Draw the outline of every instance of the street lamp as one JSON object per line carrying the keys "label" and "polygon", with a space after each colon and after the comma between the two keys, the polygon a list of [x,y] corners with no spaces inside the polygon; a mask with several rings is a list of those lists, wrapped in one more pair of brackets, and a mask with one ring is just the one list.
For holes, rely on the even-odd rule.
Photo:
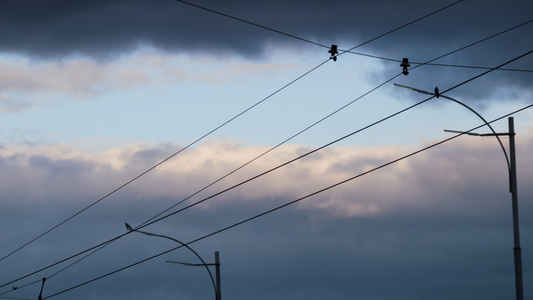
{"label": "street lamp", "polygon": [[[435,93],[434,93],[398,84],[393,85],[405,88],[410,89],[423,94],[432,95],[438,98],[440,97],[448,99],[465,107],[475,114],[491,129],[492,133],[486,134],[481,134],[449,130],[444,131],[479,136],[495,136],[497,139],[504,153],[508,167],[509,175],[510,192],[512,196],[513,231],[514,235],[514,257],[515,277],[516,299],[519,300],[523,300],[522,260],[521,257],[519,226],[517,190],[516,159],[515,154],[515,143],[514,138],[515,134],[514,129],[514,121],[512,117],[508,117],[508,124],[509,128],[508,132],[502,133],[496,133],[490,124],[478,113],[473,109],[460,101],[444,95],[440,94],[438,88],[435,88]],[[499,136],[509,136],[509,141],[510,161],[504,146]]]}
{"label": "street lamp", "polygon": [[[195,266],[204,266],[209,274],[214,288],[215,294],[215,300],[221,300],[220,279],[220,270],[219,253],[217,250],[215,253],[215,263],[206,263],[199,254],[186,244],[174,238],[168,236],[157,234],[152,233],[134,229],[126,222],[126,229],[129,231],[136,232],[151,236],[159,237],[171,240],[180,244],[188,249],[192,252],[199,258],[202,263],[200,264],[192,264],[179,262],[169,261],[165,262],[179,263],[184,265]],[[216,266],[216,283],[211,272],[208,266],[212,266]]]}

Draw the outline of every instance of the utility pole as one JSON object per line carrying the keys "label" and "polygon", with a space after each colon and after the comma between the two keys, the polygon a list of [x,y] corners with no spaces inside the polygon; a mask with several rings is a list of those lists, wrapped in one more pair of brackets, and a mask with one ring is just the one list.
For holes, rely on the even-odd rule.
{"label": "utility pole", "polygon": [[509,117],[508,120],[509,131],[510,159],[511,168],[510,179],[510,186],[512,197],[513,230],[514,232],[514,254],[515,274],[516,296],[518,300],[523,300],[523,290],[522,267],[521,249],[520,245],[519,222],[517,192],[517,185],[515,145],[515,141],[514,122],[513,117]]}
{"label": "utility pole", "polygon": [[[478,113],[472,108],[456,99],[440,94],[438,88],[435,86],[435,93],[434,93],[394,83],[394,85],[412,90],[427,95],[432,95],[438,98],[441,97],[457,103],[468,109],[484,121],[487,126],[491,129],[492,133],[485,134],[481,134],[451,130],[445,130],[445,131],[477,136],[495,136],[497,139],[504,153],[508,166],[510,191],[512,196],[512,215],[513,219],[514,251],[515,287],[517,300],[523,300],[523,289],[522,266],[519,227],[518,205],[517,194],[517,174],[516,170],[514,121],[513,117],[508,117],[508,123],[509,129],[507,133],[496,133],[490,124]],[[499,136],[509,136],[509,145],[510,157],[508,157],[505,148],[500,140]]]}
{"label": "utility pole", "polygon": [[219,251],[215,251],[215,258],[216,276],[216,281],[217,291],[216,289],[217,294],[216,296],[216,300],[221,300],[221,282],[220,277],[221,279],[220,272],[220,266]]}
{"label": "utility pole", "polygon": [[484,134],[480,134],[467,132],[468,133],[451,130],[445,130],[445,131],[477,136],[509,136],[509,161],[508,159],[509,167],[509,185],[512,198],[512,216],[513,220],[514,252],[514,262],[515,280],[516,300],[524,300],[523,289],[522,262],[520,241],[519,222],[517,188],[516,152],[515,149],[515,140],[514,121],[513,117],[508,117],[508,132],[504,133],[496,133],[496,132]]}

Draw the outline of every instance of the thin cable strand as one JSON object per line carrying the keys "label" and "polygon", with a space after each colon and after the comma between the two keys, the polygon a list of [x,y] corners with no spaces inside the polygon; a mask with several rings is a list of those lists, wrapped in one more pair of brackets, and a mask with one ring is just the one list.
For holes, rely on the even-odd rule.
{"label": "thin cable strand", "polygon": [[[1,258],[0,257],[0,262],[29,245],[77,216],[130,184],[159,166],[190,147],[214,132],[232,121],[261,103],[313,71],[327,62],[327,60],[298,78],[252,106],[232,118],[196,140],[172,155],[150,168],[135,177],[99,199],[89,205],[36,237]],[[465,0],[459,0],[459,1],[444,7],[401,26],[389,31],[359,45],[353,47],[348,50],[349,51],[369,43],[421,20],[464,1]],[[267,27],[221,13],[181,0],[176,0],[179,2],[200,8],[240,21],[285,35],[307,41],[292,35],[286,34],[280,31],[274,30]],[[345,51],[338,55],[346,53]]]}
{"label": "thin cable strand", "polygon": [[[295,200],[245,220],[224,228],[198,239],[191,241],[187,245],[214,235],[270,213],[330,189],[370,173],[370,171],[367,171],[310,194],[304,197]],[[296,160],[300,159],[318,151],[332,144],[351,136],[360,131],[382,122],[397,115],[420,105],[436,97],[433,96],[410,106],[402,110],[363,128],[316,149],[298,157],[297,158],[273,168],[266,172],[260,174],[265,174],[278,169]],[[148,258],[85,282],[51,295],[42,299],[47,299],[77,288],[119,272],[165,254],[182,247],[182,246],[176,247]],[[492,69],[475,76],[456,85],[442,92],[442,94],[462,86],[499,68],[522,58],[532,53],[532,50],[508,61]],[[419,153],[463,134],[461,133],[453,137],[429,146],[378,167],[371,170],[372,172],[399,161]],[[215,195],[204,199],[177,211],[169,214],[152,222],[151,224],[160,221],[181,211],[205,201],[217,195]],[[234,186],[239,186],[258,177],[259,176],[255,176]],[[484,124],[465,132],[469,132],[478,128],[485,126]],[[531,105],[517,111],[523,110],[532,106]]]}
{"label": "thin cable strand", "polygon": [[[202,6],[181,0],[175,0],[181,3],[207,11],[216,14],[241,22],[251,25],[273,32],[311,44],[324,48],[330,49],[330,46],[316,42],[291,34],[278,30],[253,22]],[[363,43],[353,47],[347,50],[339,49],[339,51],[362,56],[383,60],[394,62],[402,62],[401,60],[389,58],[352,51],[352,50],[362,46],[387,35],[402,28],[412,24],[432,15],[464,1],[462,0],[451,4],[436,11],[388,32],[383,34]],[[432,64],[428,63],[410,62],[413,64],[424,64],[434,66],[462,68],[483,69],[488,70],[492,67],[475,66],[446,64]],[[493,36],[486,38],[488,39],[533,22],[533,19],[532,19],[496,34]],[[529,72],[533,72],[533,70],[521,69],[516,69],[502,68],[501,71]]]}
{"label": "thin cable strand", "polygon": [[[366,172],[362,173],[320,190],[303,197],[262,213],[253,217],[224,228],[206,236],[187,243],[187,245],[214,235],[245,223],[310,197],[323,192],[360,177],[389,165],[417,154],[435,146],[443,143],[463,134],[462,133],[453,137],[426,147],[407,155]],[[265,174],[278,169],[290,163],[300,159],[318,151],[337,142],[355,134],[355,133],[375,125],[422,104],[436,97],[433,96],[410,106],[400,111],[380,120],[325,145],[278,166],[273,168],[266,172],[259,174]],[[98,277],[75,286],[43,298],[47,299],[103,278],[165,254],[182,247],[182,245],[122,268]],[[488,74],[499,68],[522,58],[533,53],[533,49],[500,65],[464,81],[454,86],[443,91],[441,95],[466,84],[472,81]],[[177,211],[169,214],[152,222],[146,226],[162,220],[175,214],[183,210],[205,201],[217,195],[215,195],[204,199]],[[234,186],[236,187],[255,179],[260,175],[253,177]],[[466,132],[468,132],[487,125],[484,124]],[[531,105],[517,111],[523,110],[532,106]]]}
{"label": "thin cable strand", "polygon": [[[336,111],[327,116],[298,133],[297,134],[276,146],[277,147],[282,144],[305,131],[319,123],[337,112],[363,97],[380,87],[386,83],[389,82],[398,76],[398,75],[385,82],[369,92],[347,104]],[[73,258],[86,252],[96,248],[102,246],[101,248],[96,250],[90,254],[84,257],[84,258],[98,251],[105,246],[109,242],[117,239],[111,239],[113,240],[107,241],[80,253],[79,253],[59,262],[54,264],[50,266],[54,266],[65,261]],[[157,215],[146,221],[137,228],[142,228],[153,223],[146,224],[151,220],[164,213],[191,197],[200,192],[199,190],[198,192],[184,199],[177,204]],[[35,274],[36,273],[44,270],[50,268],[46,267],[37,271],[1,286],[0,287],[3,287],[7,285]],[[443,57],[459,51],[460,50],[455,50],[429,61],[430,62]],[[465,49],[478,43],[476,42],[459,49],[461,50]],[[481,74],[481,76],[485,74],[499,68],[493,68],[487,72]],[[220,179],[204,188],[204,189],[219,181],[225,177],[220,178]],[[244,166],[243,165],[226,176],[228,176]],[[424,63],[414,67],[412,69],[419,67],[428,63]],[[267,153],[264,153],[258,157],[253,160],[258,158]],[[73,265],[74,264],[70,264],[67,268]],[[496,34],[488,38],[496,36]],[[483,41],[488,39],[486,37]],[[530,54],[528,53],[523,56]],[[268,152],[274,149],[275,147]],[[119,236],[122,237],[123,235]],[[53,274],[56,275],[57,273]]]}
{"label": "thin cable strand", "polygon": [[[379,170],[425,151],[452,140],[467,133],[487,125],[485,123],[476,127],[425,147],[369,170],[331,185],[307,195],[266,211],[244,220],[213,232],[184,244],[189,245],[199,241],[223,232],[246,223],[281,209],[294,204],[311,197],[334,188],[351,181]],[[43,298],[43,300],[51,298],[96,281],[130,268],[178,249],[184,247],[184,245],[180,245],[132,264],[92,279],[72,287]],[[533,104],[532,104],[505,115],[489,122],[490,123],[494,122],[529,108],[533,107]],[[435,97],[433,96],[421,102],[423,103]]]}
{"label": "thin cable strand", "polygon": [[326,60],[297,78],[263,99],[249,107],[223,123],[181,149],[133,178],[107,194],[61,222],[11,252],[0,259],[1,261],[24,248],[62,225],[79,215],[93,206],[97,204],[135,181],[158,167],[179,154],[205,138],[221,128],[270,98],[309,74],[329,61],[330,60]]}

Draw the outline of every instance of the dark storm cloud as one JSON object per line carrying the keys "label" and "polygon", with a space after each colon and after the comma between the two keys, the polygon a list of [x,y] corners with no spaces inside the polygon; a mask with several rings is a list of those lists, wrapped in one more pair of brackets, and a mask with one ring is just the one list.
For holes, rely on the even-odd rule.
{"label": "dark storm cloud", "polygon": [[[290,38],[243,23],[175,1],[164,0],[60,1],[2,1],[0,50],[8,52],[18,52],[47,57],[54,57],[77,53],[100,56],[134,49],[141,42],[167,51],[230,51],[246,55],[256,55],[262,52],[266,43],[272,41],[282,44],[291,42]],[[264,2],[252,1],[191,1],[196,4],[304,38],[328,45],[343,41],[343,48],[351,47],[452,3],[447,1],[441,3],[422,1],[401,2],[388,0],[358,2],[343,0],[333,3],[326,1],[272,1]],[[458,46],[528,20],[533,4],[529,1],[484,1],[470,0],[456,5],[438,14],[402,30],[365,47],[396,58],[415,52],[418,60],[434,58],[433,50],[452,46]],[[502,51],[512,46],[526,48],[531,46],[528,36],[522,31],[506,36],[506,42],[494,44],[491,51],[477,51],[477,58],[493,58],[493,50]]]}
{"label": "dark storm cloud", "polygon": [[[327,49],[244,23],[176,1],[166,0],[137,0],[131,1],[117,0],[75,1],[54,0],[50,1],[1,1],[0,22],[0,52],[21,54],[44,59],[58,59],[78,55],[107,60],[145,46],[172,53],[205,53],[219,55],[235,54],[249,58],[260,58],[267,54],[269,47],[281,47],[295,51],[310,49],[324,52],[324,58],[328,57]],[[192,3],[325,45],[338,44],[340,49],[349,49],[455,2],[453,1],[395,1],[391,0],[369,1],[261,1],[219,1],[205,0]],[[533,2],[525,0],[499,1],[466,0],[445,10],[354,50],[396,60],[406,57],[413,62],[425,62],[530,20]],[[434,63],[481,67],[493,67],[533,49],[533,43],[530,37],[533,22],[517,29],[439,60]],[[504,95],[522,96],[531,94],[531,73],[499,71],[469,85],[469,89],[454,90],[454,96],[463,98],[465,102],[493,98],[497,90],[505,87]],[[427,66],[413,71],[408,77],[397,80],[429,90],[438,85],[444,90],[483,71],[478,69]],[[366,58],[382,62],[387,68],[377,76],[382,81],[402,71],[397,62]],[[517,69],[533,69],[533,57],[527,57],[505,67]]]}

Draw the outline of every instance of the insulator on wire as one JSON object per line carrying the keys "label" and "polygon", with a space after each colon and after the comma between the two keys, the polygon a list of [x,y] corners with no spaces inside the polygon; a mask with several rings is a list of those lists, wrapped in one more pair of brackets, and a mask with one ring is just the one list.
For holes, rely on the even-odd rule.
{"label": "insulator on wire", "polygon": [[408,75],[409,74],[408,67],[410,67],[410,65],[408,59],[409,58],[403,58],[402,62],[400,66],[403,67],[403,71],[401,72],[405,75]]}
{"label": "insulator on wire", "polygon": [[330,59],[333,59],[335,62],[337,59],[336,55],[338,54],[337,45],[332,45],[329,51],[327,52],[331,54]]}

